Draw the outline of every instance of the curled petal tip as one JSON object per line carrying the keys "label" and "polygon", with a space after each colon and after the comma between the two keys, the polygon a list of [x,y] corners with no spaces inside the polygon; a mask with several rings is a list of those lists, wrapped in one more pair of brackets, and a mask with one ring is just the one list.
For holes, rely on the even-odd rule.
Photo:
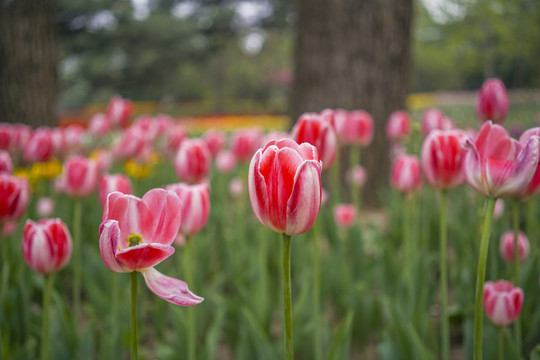
{"label": "curled petal tip", "polygon": [[140,271],[143,275],[148,288],[157,296],[173,304],[181,306],[192,306],[201,303],[204,299],[190,291],[187,284],[184,281],[167,276],[162,274],[152,267]]}

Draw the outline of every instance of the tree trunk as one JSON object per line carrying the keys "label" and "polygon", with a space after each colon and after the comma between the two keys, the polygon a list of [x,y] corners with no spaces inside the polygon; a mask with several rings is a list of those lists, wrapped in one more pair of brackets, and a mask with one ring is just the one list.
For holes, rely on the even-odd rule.
{"label": "tree trunk", "polygon": [[0,122],[23,123],[34,125],[56,125],[56,104],[57,96],[56,69],[55,22],[56,17],[55,0],[10,0],[0,2]]}
{"label": "tree trunk", "polygon": [[362,161],[368,172],[368,182],[366,186],[364,198],[368,205],[378,205],[380,190],[388,185],[390,161],[388,153],[389,146],[384,130],[387,119],[393,111],[405,108],[406,97],[410,89],[411,57],[411,30],[413,7],[413,0],[297,0],[297,36],[294,61],[295,73],[291,97],[291,111],[294,120],[303,112],[310,111],[318,112],[324,108],[364,109],[372,115],[375,123],[375,134],[372,144],[362,152]]}

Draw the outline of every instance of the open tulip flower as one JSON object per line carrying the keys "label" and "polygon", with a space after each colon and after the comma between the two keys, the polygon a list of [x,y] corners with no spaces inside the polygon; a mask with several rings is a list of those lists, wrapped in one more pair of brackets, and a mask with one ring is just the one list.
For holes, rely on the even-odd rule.
{"label": "open tulip flower", "polygon": [[465,146],[468,151],[465,160],[465,173],[468,184],[477,191],[485,195],[495,197],[515,197],[525,192],[537,170],[540,152],[540,136],[531,136],[526,143],[521,144],[511,138],[503,127],[487,121],[482,127],[474,140],[470,138],[466,140]]}
{"label": "open tulip flower", "polygon": [[514,287],[512,283],[504,280],[500,280],[495,282],[485,282],[484,287],[483,298],[484,308],[488,317],[495,325],[504,326],[513,323],[518,317],[522,309],[524,297],[524,293],[522,289],[517,287]]}
{"label": "open tulip flower", "polygon": [[160,189],[152,189],[141,198],[116,192],[109,194],[103,216],[103,221],[100,227],[100,236],[99,241],[101,256],[106,266],[113,271],[124,273],[136,271],[142,273],[149,289],[155,294],[165,300],[177,305],[186,306],[199,304],[204,299],[189,291],[187,284],[180,280],[165,276],[152,268],[174,253],[174,249],[171,245],[179,230],[181,222],[181,201],[176,194]]}
{"label": "open tulip flower", "polygon": [[274,231],[291,235],[301,234],[307,232],[315,222],[320,208],[321,196],[321,176],[322,166],[316,147],[308,143],[297,144],[294,140],[282,139],[269,141],[263,149],[259,149],[252,159],[248,173],[250,199],[255,214],[261,223]]}

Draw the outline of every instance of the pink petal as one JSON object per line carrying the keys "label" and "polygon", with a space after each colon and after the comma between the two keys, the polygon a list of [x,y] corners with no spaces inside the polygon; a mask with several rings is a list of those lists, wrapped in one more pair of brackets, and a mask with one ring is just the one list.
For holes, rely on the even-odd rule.
{"label": "pink petal", "polygon": [[141,244],[124,249],[116,252],[116,258],[124,264],[128,268],[132,270],[139,270],[155,266],[174,253],[174,249],[173,246],[154,243],[150,244],[142,243]]}
{"label": "pink petal", "polygon": [[273,231],[280,231],[272,226],[269,220],[269,207],[266,184],[264,177],[259,171],[261,163],[262,150],[258,150],[257,152],[251,160],[248,175],[248,183],[250,200],[254,213],[259,221],[266,226],[270,227]]}
{"label": "pink petal", "polygon": [[300,165],[295,176],[293,190],[287,204],[287,225],[285,233],[289,235],[295,235],[303,233],[309,230],[313,225],[317,217],[321,203],[321,178],[322,164],[317,161],[309,160]]}
{"label": "pink petal", "polygon": [[464,170],[466,177],[467,182],[472,188],[481,193],[485,195],[490,195],[488,191],[484,186],[482,178],[482,167],[481,162],[480,155],[473,140],[470,138],[465,141],[464,147],[468,151],[465,157],[464,166]]}
{"label": "pink petal", "polygon": [[196,305],[202,302],[204,298],[198,296],[191,292],[184,281],[166,276],[162,274],[152,267],[151,267],[142,271],[141,272],[149,289],[156,295],[165,300],[176,305],[185,306],[189,306]]}
{"label": "pink petal", "polygon": [[117,272],[129,272],[132,271],[116,258],[116,252],[118,248],[118,244],[120,237],[120,229],[116,220],[108,220],[100,225],[100,231],[99,244],[101,256],[106,266],[110,269]]}
{"label": "pink petal", "polygon": [[[148,242],[169,245],[173,242],[179,230],[181,223],[181,199],[172,191],[167,191],[163,189],[154,189],[149,191],[143,196],[142,201],[146,205],[146,209],[149,211],[149,215],[153,220],[149,228],[142,229],[143,241]],[[145,236],[149,237],[148,240]]]}

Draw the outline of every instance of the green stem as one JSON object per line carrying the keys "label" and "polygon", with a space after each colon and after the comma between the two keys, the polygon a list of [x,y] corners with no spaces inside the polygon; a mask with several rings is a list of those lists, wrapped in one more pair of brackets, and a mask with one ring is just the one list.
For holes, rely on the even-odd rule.
{"label": "green stem", "polygon": [[486,201],[486,209],[482,235],[481,240],[480,249],[477,272],[475,298],[475,322],[474,345],[474,360],[482,360],[482,336],[483,314],[483,292],[487,259],[491,229],[493,217],[493,212],[496,198],[490,196]]}
{"label": "green stem", "polygon": [[315,360],[321,360],[323,355],[321,318],[320,299],[321,288],[320,275],[320,239],[318,221],[315,221],[313,228],[314,239],[313,244],[313,313],[315,326],[314,327],[314,342]]}
{"label": "green stem", "polygon": [[414,298],[416,293],[414,281],[414,260],[413,262],[414,254],[413,236],[412,229],[414,220],[412,215],[411,207],[414,201],[414,193],[405,194],[404,200],[405,204],[402,221],[402,229],[404,248],[404,263],[406,267],[405,273],[407,282],[408,292],[408,303],[411,317],[414,311],[415,304],[415,300]]}
{"label": "green stem", "polygon": [[339,204],[341,201],[341,153],[342,149],[340,145],[341,144],[337,144],[336,149],[336,159],[332,167],[333,183],[331,195],[332,204]]}
{"label": "green stem", "polygon": [[528,239],[536,239],[536,234],[537,234],[536,230],[537,212],[536,204],[537,202],[536,197],[532,196],[527,200],[527,216],[526,221],[527,219],[527,233]]}
{"label": "green stem", "polygon": [[81,227],[82,207],[82,203],[80,199],[75,199],[73,219],[73,259],[74,269],[73,292],[73,299],[74,315],[73,317],[75,325],[75,329],[79,328],[80,307],[81,299],[81,284],[82,268]]}
{"label": "green stem", "polygon": [[[512,202],[512,224],[514,237],[513,248],[513,283],[515,287],[519,287],[520,279],[520,271],[519,248],[518,244],[519,230],[519,202],[520,200],[516,198]],[[518,317],[514,323],[515,342],[518,353],[521,353],[521,332],[520,317]]]}
{"label": "green stem", "polygon": [[440,257],[440,278],[441,324],[441,356],[443,360],[448,360],[450,352],[450,337],[448,311],[448,283],[447,274],[448,270],[447,259],[447,200],[448,198],[446,190],[442,190],[440,196]]}
{"label": "green stem", "polygon": [[41,347],[40,356],[41,360],[46,360],[50,358],[50,322],[51,300],[52,293],[53,289],[54,277],[54,273],[46,274],[44,278],[43,299],[42,328]]}
{"label": "green stem", "polygon": [[137,309],[137,296],[138,274],[135,270],[131,274],[131,327],[130,338],[131,356],[131,360],[138,360],[138,340]]}
{"label": "green stem", "polygon": [[[187,323],[186,330],[187,340],[188,360],[195,360],[196,334],[196,325],[194,317],[194,311],[193,307],[188,307],[187,312]],[[193,251],[192,246],[194,245],[190,236],[186,236],[185,240],[184,253],[184,274],[186,283],[191,284],[193,283],[192,265],[192,253]]]}
{"label": "green stem", "polygon": [[503,332],[504,328],[501,326],[499,326],[498,331],[498,360],[504,360],[504,354],[503,356],[504,350],[504,343]]}
{"label": "green stem", "polygon": [[[363,187],[356,184],[351,183],[351,203],[356,205],[358,214],[357,218],[360,219],[361,217],[360,215],[362,203],[362,193]],[[351,171],[354,166],[360,166],[361,156],[361,150],[359,146],[351,146],[350,151],[349,171]]]}
{"label": "green stem", "polygon": [[113,358],[117,355],[116,347],[118,335],[118,324],[120,323],[118,319],[118,314],[120,313],[119,304],[119,289],[120,285],[118,277],[120,275],[117,273],[111,274],[112,278],[111,301],[111,307],[112,311],[110,313],[111,318],[110,321],[111,330],[110,337],[109,341],[110,351],[109,355]]}
{"label": "green stem", "polygon": [[290,262],[290,258],[291,236],[283,233],[282,236],[283,241],[282,254],[283,280],[283,290],[284,312],[285,342],[285,360],[293,360],[293,337],[292,314],[291,278]]}

